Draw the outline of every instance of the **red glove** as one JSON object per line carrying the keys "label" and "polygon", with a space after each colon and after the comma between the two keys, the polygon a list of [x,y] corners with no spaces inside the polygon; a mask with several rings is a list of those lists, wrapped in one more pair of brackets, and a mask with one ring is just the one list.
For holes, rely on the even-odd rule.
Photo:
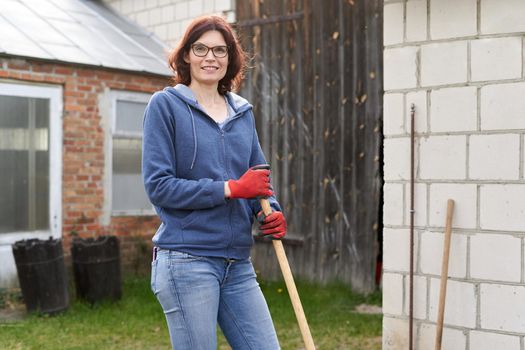
{"label": "red glove", "polygon": [[261,224],[259,228],[261,236],[266,236],[271,235],[273,239],[282,239],[286,234],[286,229],[287,227],[285,218],[282,212],[277,211],[273,211],[271,214],[265,217],[263,213],[261,212],[258,213],[257,217]]}
{"label": "red glove", "polygon": [[270,170],[254,170],[250,168],[237,180],[229,180],[228,185],[231,193],[230,198],[242,198],[249,199],[257,197],[269,197],[273,195],[273,193],[270,182]]}

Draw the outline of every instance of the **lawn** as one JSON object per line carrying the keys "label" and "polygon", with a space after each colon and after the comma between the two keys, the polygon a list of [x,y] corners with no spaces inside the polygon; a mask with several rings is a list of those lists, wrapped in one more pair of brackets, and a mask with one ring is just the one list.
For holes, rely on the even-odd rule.
{"label": "lawn", "polygon": [[[87,349],[99,350],[114,349],[170,349],[169,337],[161,309],[149,288],[149,281],[145,278],[126,278],[124,285],[124,296],[120,302],[99,304],[93,307],[83,302],[74,301],[66,313],[52,317],[30,315],[20,321],[6,323],[0,320],[0,349]],[[380,305],[379,292],[366,297],[352,293],[348,287],[340,284],[333,284],[322,287],[314,284],[297,282],[298,288],[317,349],[377,350],[381,349],[381,316],[377,314],[362,314],[354,311],[355,306],[362,303]],[[283,350],[294,350],[303,348],[300,334],[289,298],[283,282],[261,282],[261,286],[268,302]],[[223,350],[230,349],[219,331],[219,349]]]}

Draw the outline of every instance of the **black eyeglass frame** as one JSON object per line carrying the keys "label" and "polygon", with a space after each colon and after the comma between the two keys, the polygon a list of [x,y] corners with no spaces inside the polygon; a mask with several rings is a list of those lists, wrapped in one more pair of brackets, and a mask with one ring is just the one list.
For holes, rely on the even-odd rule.
{"label": "black eyeglass frame", "polygon": [[[199,43],[195,43],[190,46],[190,47],[195,56],[200,57],[206,57],[211,49],[213,56],[217,58],[223,58],[229,55],[229,49],[227,45],[220,45],[212,47],[209,47],[203,44]],[[196,46],[203,47],[207,48],[205,53],[206,54],[200,55],[195,52],[195,48]],[[218,55],[214,52],[216,48],[224,48],[226,52],[223,56]]]}

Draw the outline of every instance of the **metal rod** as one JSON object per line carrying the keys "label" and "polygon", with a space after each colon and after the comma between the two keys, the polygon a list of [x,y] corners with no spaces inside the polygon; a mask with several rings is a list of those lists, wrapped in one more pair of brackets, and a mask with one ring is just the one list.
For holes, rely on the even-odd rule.
{"label": "metal rod", "polygon": [[412,102],[411,107],[410,122],[411,120],[410,137],[411,141],[410,150],[411,155],[410,164],[410,244],[410,257],[409,280],[409,350],[413,350],[413,301],[414,297],[413,293],[414,261],[414,212],[415,214],[414,205],[414,180],[415,176],[414,165],[415,152],[414,148],[415,134],[415,106]]}

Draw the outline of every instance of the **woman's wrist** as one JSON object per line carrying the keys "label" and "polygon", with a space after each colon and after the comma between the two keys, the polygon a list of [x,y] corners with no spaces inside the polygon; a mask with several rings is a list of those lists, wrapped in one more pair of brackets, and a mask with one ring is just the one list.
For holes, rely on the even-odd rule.
{"label": "woman's wrist", "polygon": [[224,184],[224,197],[226,198],[230,198],[231,196],[231,192],[228,181],[225,181]]}

